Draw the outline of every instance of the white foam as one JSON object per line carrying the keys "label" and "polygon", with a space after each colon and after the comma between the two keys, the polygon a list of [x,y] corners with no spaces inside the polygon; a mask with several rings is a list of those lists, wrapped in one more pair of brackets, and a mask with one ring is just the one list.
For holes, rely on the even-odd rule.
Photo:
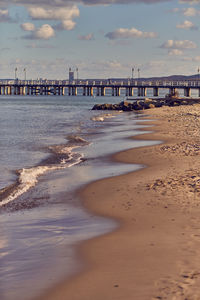
{"label": "white foam", "polygon": [[101,122],[102,122],[107,118],[111,118],[116,117],[112,114],[108,113],[107,114],[103,114],[98,116],[95,116],[91,118],[92,121]]}
{"label": "white foam", "polygon": [[70,163],[73,157],[73,153],[69,153],[69,158],[65,159],[61,159],[63,160],[58,165],[46,166],[40,166],[29,168],[24,168],[18,171],[19,175],[18,181],[19,183],[14,191],[10,193],[11,194],[0,202],[0,206],[7,204],[28,191],[28,190],[36,185],[38,181],[38,177],[49,171],[57,170],[62,169],[69,167],[71,167],[78,164],[82,161],[83,156],[81,153],[80,155],[74,162]]}

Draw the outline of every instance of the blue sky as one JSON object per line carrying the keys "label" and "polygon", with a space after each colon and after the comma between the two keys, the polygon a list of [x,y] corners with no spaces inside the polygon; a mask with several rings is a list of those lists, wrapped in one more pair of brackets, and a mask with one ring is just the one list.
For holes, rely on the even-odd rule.
{"label": "blue sky", "polygon": [[1,34],[0,51],[0,78],[13,78],[15,68],[17,68],[17,76],[24,80],[24,67],[28,79],[44,78],[55,79],[68,79],[68,67],[79,68],[79,78],[130,77],[132,67],[135,71],[133,76],[137,77],[138,67],[143,77],[177,74],[195,74],[200,64],[200,0],[84,0],[0,0],[0,30]]}

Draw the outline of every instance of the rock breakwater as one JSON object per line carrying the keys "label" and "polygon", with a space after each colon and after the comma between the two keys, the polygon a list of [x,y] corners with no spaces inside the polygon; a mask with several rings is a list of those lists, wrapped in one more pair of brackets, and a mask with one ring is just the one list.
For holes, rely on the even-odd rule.
{"label": "rock breakwater", "polygon": [[118,104],[107,104],[109,103],[102,104],[95,104],[92,109],[93,110],[107,110],[128,111],[134,111],[148,109],[164,106],[174,106],[187,105],[191,105],[196,103],[200,103],[200,98],[196,99],[191,99],[193,98],[188,99],[171,97],[164,97],[166,98],[155,99],[151,99],[147,98],[143,100],[136,100],[132,102],[128,101],[123,101]]}

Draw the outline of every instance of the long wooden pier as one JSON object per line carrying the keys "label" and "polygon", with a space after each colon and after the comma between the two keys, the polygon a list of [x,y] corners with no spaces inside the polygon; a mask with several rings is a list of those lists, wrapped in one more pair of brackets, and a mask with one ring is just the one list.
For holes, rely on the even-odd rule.
{"label": "long wooden pier", "polygon": [[200,98],[200,80],[169,81],[165,80],[149,81],[151,80],[139,80],[129,79],[120,81],[104,80],[76,80],[72,82],[65,80],[15,80],[0,80],[0,95],[63,95],[75,96],[79,95],[84,96],[105,96],[108,90],[111,96],[120,96],[123,90],[123,94],[127,96],[132,96],[136,93],[137,96],[146,97],[148,89],[151,89],[154,97],[159,97],[159,89],[168,89],[169,94],[173,94],[179,90],[184,90],[184,97],[191,97],[191,90],[196,89]]}

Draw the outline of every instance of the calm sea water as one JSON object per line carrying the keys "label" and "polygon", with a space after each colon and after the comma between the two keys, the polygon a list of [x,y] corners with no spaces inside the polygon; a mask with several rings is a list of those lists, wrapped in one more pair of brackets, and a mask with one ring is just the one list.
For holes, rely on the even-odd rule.
{"label": "calm sea water", "polygon": [[39,294],[64,277],[78,271],[82,266],[77,257],[73,246],[81,241],[107,232],[113,229],[118,225],[113,221],[91,215],[82,208],[74,192],[78,188],[94,180],[135,170],[142,166],[114,163],[110,160],[110,154],[126,149],[156,143],[144,141],[133,141],[130,137],[139,133],[138,115],[133,113],[111,113],[91,111],[92,106],[96,103],[117,103],[123,99],[111,97],[107,98],[53,96],[45,97],[14,97],[6,96],[0,98],[0,224],[0,300],[12,300],[17,299],[28,300]]}

